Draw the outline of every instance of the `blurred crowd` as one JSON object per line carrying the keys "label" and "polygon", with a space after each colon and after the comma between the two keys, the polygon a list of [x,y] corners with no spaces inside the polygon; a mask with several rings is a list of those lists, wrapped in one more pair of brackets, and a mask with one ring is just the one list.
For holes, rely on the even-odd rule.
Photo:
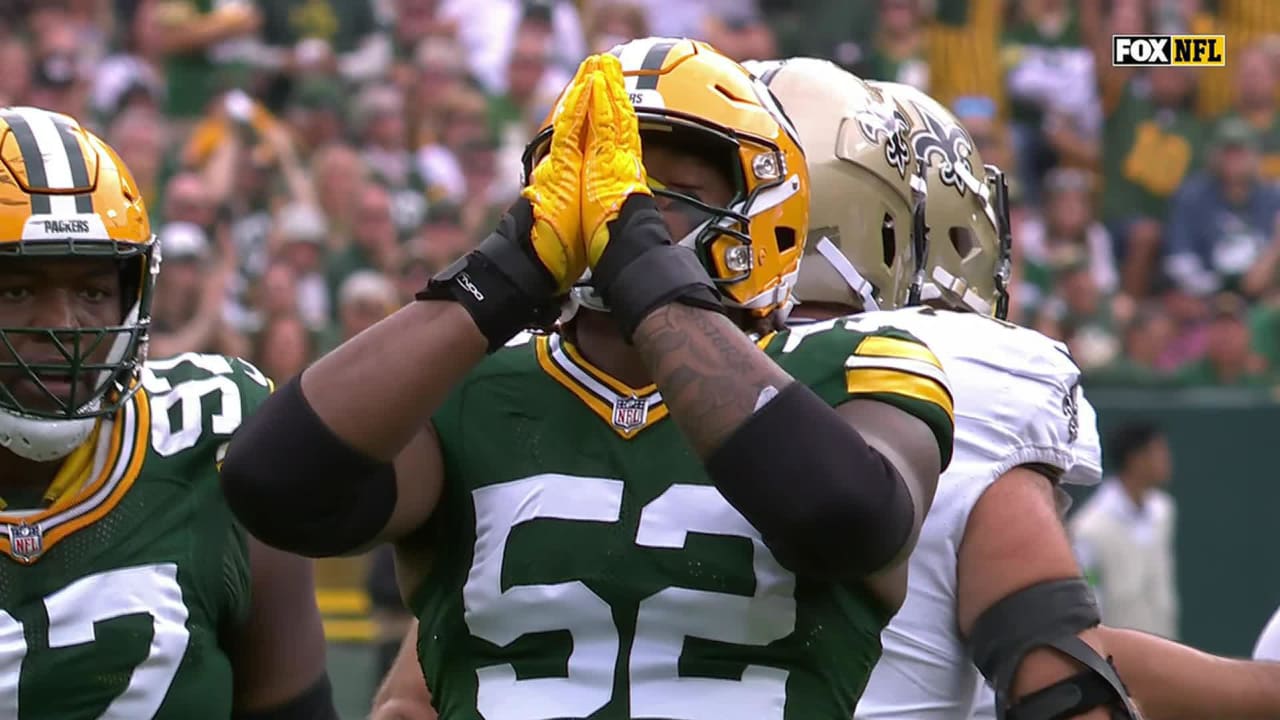
{"label": "blurred crowd", "polygon": [[[103,134],[132,167],[149,203],[166,262],[155,302],[153,356],[205,350],[248,356],[281,382],[318,355],[389,313],[484,234],[519,190],[522,151],[582,56],[637,36],[698,36],[738,59],[809,55],[829,58],[866,77],[910,83],[936,95],[966,123],[983,158],[1011,171],[1017,284],[1012,319],[1067,341],[1095,384],[1272,385],[1280,381],[1280,128],[1276,113],[1280,46],[1280,4],[1271,0],[569,0],[0,0],[0,105],[31,104],[70,113]],[[1227,66],[1219,70],[1112,68],[1111,34],[1217,32],[1227,35]]]}

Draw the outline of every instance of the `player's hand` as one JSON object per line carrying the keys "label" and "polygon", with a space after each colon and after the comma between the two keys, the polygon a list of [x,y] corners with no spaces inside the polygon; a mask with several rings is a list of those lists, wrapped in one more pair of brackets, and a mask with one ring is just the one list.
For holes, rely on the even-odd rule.
{"label": "player's hand", "polygon": [[489,352],[494,352],[523,328],[548,328],[560,314],[559,299],[583,276],[588,262],[582,239],[580,203],[584,143],[595,61],[583,62],[553,115],[553,133],[548,154],[532,171],[529,185],[507,211],[493,232],[468,254],[435,275],[415,298],[423,301],[443,300],[461,303],[488,341]]}
{"label": "player's hand", "polygon": [[612,317],[628,342],[644,317],[666,304],[681,303],[708,310],[723,311],[722,301],[712,280],[691,249],[676,246],[655,201],[642,160],[638,118],[627,94],[619,61],[611,55],[600,56],[593,81],[583,169],[582,224],[591,283],[611,310]]}
{"label": "player's hand", "polygon": [[584,159],[583,147],[585,143],[595,74],[599,56],[591,56],[582,63],[554,115],[550,150],[534,169],[529,184],[520,194],[531,206],[533,220],[530,235],[532,249],[539,263],[551,274],[559,294],[565,294],[582,275],[588,263],[583,243],[580,206]]}
{"label": "player's hand", "polygon": [[595,269],[611,239],[611,226],[620,216],[624,202],[634,195],[652,196],[642,158],[638,119],[625,87],[620,63],[616,57],[606,54],[598,57],[598,67],[593,77],[590,115],[586,130],[586,144],[582,182],[582,224],[589,266]]}

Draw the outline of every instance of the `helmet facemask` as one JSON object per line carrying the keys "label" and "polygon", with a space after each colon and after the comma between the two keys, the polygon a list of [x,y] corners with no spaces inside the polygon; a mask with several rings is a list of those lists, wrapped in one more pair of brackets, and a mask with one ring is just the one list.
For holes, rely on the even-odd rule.
{"label": "helmet facemask", "polygon": [[[113,262],[120,277],[121,319],[117,324],[94,327],[0,327],[0,423],[0,444],[26,458],[44,462],[67,454],[88,437],[97,418],[114,415],[135,393],[146,354],[152,292],[160,258],[155,242],[136,243],[107,240],[20,241],[0,246],[0,262],[29,263],[66,258],[100,258]],[[26,381],[36,391],[26,400],[10,386],[16,380]],[[69,385],[68,393],[60,395],[49,386],[55,382]]]}

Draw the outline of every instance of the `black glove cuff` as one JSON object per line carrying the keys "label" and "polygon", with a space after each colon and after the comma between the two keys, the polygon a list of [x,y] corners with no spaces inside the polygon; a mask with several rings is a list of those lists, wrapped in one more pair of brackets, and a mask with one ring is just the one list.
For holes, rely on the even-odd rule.
{"label": "black glove cuff", "polygon": [[510,338],[526,328],[550,328],[559,315],[559,308],[553,297],[555,286],[548,272],[529,256],[515,238],[528,235],[532,224],[532,211],[528,201],[521,198],[501,220],[496,231],[487,237],[476,249],[438,273],[414,297],[418,300],[443,300],[459,302],[466,309],[489,342],[488,352],[492,353],[503,346]]}
{"label": "black glove cuff", "polygon": [[707,272],[692,251],[672,244],[670,234],[651,196],[636,194],[626,200],[617,219],[609,224],[610,241],[592,273],[592,283],[612,312],[625,338],[630,342],[636,328],[643,319],[660,307],[675,302],[721,312],[725,311],[719,293]]}
{"label": "black glove cuff", "polygon": [[673,302],[709,310],[725,312],[718,292],[704,268],[691,250],[679,246],[665,245],[650,249],[623,268],[615,278],[608,295],[603,297],[619,325],[625,339],[629,342],[641,321],[656,310]]}

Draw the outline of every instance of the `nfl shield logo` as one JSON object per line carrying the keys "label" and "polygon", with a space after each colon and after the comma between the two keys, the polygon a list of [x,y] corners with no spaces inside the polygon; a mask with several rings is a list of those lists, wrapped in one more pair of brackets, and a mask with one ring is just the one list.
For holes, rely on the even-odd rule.
{"label": "nfl shield logo", "polygon": [[647,419],[648,401],[634,396],[628,397],[615,397],[613,405],[612,423],[619,429],[625,431],[630,431],[643,426]]}
{"label": "nfl shield logo", "polygon": [[15,559],[25,563],[33,562],[43,551],[43,533],[40,526],[22,523],[15,526],[10,526],[9,532],[11,545],[11,554]]}

